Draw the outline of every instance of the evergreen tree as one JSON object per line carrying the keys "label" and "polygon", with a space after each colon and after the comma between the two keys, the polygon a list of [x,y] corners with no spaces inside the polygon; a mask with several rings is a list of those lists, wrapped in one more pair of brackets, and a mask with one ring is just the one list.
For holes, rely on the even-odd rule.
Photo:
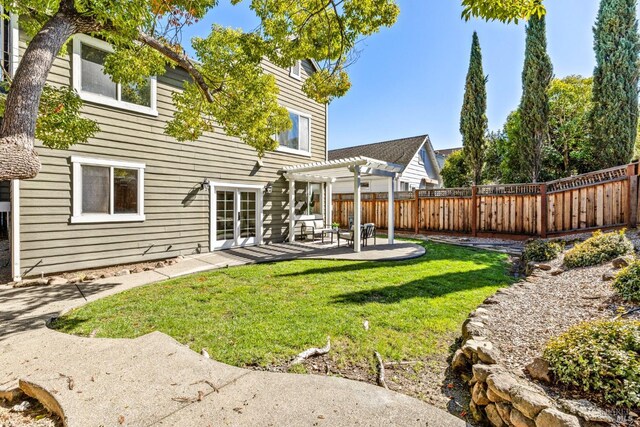
{"label": "evergreen tree", "polygon": [[520,113],[522,130],[521,151],[524,161],[521,163],[527,167],[528,174],[532,182],[538,182],[542,168],[543,148],[548,139],[549,133],[549,102],[548,91],[553,75],[553,71],[551,61],[547,53],[546,32],[546,25],[544,16],[533,15],[528,22],[526,30],[526,42],[524,67],[522,76],[523,92],[519,109]]}
{"label": "evergreen tree", "polygon": [[466,80],[464,99],[461,114],[460,128],[466,161],[470,166],[473,184],[480,184],[484,157],[485,136],[487,132],[488,122],[486,115],[487,102],[486,97],[486,78],[483,72],[481,50],[477,33],[474,31],[469,68]]}
{"label": "evergreen tree", "polygon": [[629,162],[632,158],[636,137],[638,117],[638,82],[639,72],[638,59],[640,48],[636,15],[636,0],[602,0],[594,30],[594,46],[596,57],[593,86],[593,108],[589,118],[591,130],[593,168],[597,169],[615,166]]}

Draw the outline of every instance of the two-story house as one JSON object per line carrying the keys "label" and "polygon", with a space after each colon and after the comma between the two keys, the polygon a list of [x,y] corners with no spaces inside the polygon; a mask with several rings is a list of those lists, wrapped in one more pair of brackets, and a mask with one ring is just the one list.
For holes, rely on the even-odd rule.
{"label": "two-story house", "polygon": [[[165,124],[173,114],[172,93],[180,91],[188,74],[180,69],[168,69],[166,74],[150,78],[146,86],[133,88],[114,83],[104,72],[105,55],[112,49],[109,43],[83,35],[74,36],[66,54],[57,58],[49,76],[49,84],[72,85],[84,101],[83,115],[98,121],[100,133],[87,143],[75,145],[68,150],[55,150],[36,146],[43,166],[36,179],[3,183],[0,187],[0,196],[10,203],[11,266],[13,278],[112,265],[140,262],[211,251],[216,249],[283,241],[287,238],[289,208],[288,186],[280,171],[285,166],[327,160],[327,106],[309,99],[301,89],[305,79],[317,70],[315,64],[305,59],[290,69],[282,69],[264,60],[264,70],[275,76],[280,89],[279,102],[289,110],[293,128],[277,137],[281,146],[260,160],[253,149],[238,139],[226,136],[220,128],[193,142],[179,142],[164,133]],[[323,183],[296,183],[296,214],[322,214]],[[9,68],[14,70],[27,45],[15,19],[5,28],[3,40],[9,48]]]}

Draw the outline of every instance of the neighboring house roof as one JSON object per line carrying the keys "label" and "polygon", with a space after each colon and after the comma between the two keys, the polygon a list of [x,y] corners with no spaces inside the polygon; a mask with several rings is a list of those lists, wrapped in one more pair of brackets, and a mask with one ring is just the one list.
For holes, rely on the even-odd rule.
{"label": "neighboring house roof", "polygon": [[455,148],[451,148],[435,150],[435,153],[438,154],[442,155],[446,157],[447,157],[454,153],[463,149],[463,147],[453,147]]}
{"label": "neighboring house roof", "polygon": [[422,135],[420,136],[406,138],[363,145],[332,150],[329,151],[329,160],[333,160],[354,157],[366,157],[400,165],[405,169],[409,164],[417,152],[429,139],[428,135]]}

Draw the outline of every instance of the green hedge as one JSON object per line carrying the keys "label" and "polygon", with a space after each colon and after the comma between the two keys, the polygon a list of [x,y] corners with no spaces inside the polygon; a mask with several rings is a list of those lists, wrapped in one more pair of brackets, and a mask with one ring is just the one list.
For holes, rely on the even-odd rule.
{"label": "green hedge", "polygon": [[600,264],[610,261],[619,256],[631,253],[634,249],[633,245],[629,239],[625,236],[624,230],[616,232],[604,233],[598,229],[589,239],[577,244],[565,254],[564,263],[569,268],[591,266]]}
{"label": "green hedge", "polygon": [[613,283],[614,288],[625,300],[640,303],[640,261],[636,260],[622,270],[617,274]]}
{"label": "green hedge", "polygon": [[549,241],[541,240],[531,240],[526,243],[524,250],[524,260],[527,262],[539,262],[550,261],[556,258],[561,253],[564,248],[564,242]]}
{"label": "green hedge", "polygon": [[553,339],[548,343],[544,352],[544,358],[548,361],[558,383],[578,388],[586,392],[601,394],[605,401],[615,405],[633,408],[640,406],[640,321],[599,321],[583,323],[573,327],[565,333]]}

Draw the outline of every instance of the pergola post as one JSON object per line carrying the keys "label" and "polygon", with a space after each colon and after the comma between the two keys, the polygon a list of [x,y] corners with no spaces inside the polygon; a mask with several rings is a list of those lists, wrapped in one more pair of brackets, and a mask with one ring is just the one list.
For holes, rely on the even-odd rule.
{"label": "pergola post", "polygon": [[289,242],[294,244],[295,240],[295,180],[291,178],[289,180]]}
{"label": "pergola post", "polygon": [[358,253],[361,252],[361,197],[360,174],[360,167],[355,165],[354,169],[354,220],[353,227],[354,239],[353,238],[354,245],[354,252]]}
{"label": "pergola post", "polygon": [[332,227],[333,219],[332,214],[333,210],[332,197],[332,181],[328,181],[326,184],[326,196],[325,194],[326,202],[326,211],[325,218],[326,224],[325,224],[327,228]]}
{"label": "pergola post", "polygon": [[394,244],[394,236],[395,214],[394,192],[395,190],[395,177],[388,177],[388,228],[388,244]]}

